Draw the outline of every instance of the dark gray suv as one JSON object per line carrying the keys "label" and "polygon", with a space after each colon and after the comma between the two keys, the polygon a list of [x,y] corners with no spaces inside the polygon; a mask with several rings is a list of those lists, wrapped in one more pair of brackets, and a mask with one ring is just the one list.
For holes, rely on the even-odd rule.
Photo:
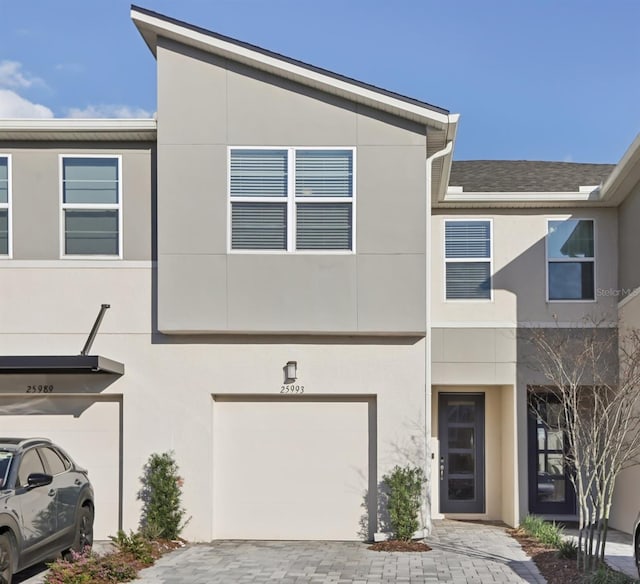
{"label": "dark gray suv", "polygon": [[10,584],[14,573],[61,553],[68,555],[72,549],[79,552],[93,545],[94,495],[86,470],[79,468],[63,450],[46,439],[0,438],[0,584]]}

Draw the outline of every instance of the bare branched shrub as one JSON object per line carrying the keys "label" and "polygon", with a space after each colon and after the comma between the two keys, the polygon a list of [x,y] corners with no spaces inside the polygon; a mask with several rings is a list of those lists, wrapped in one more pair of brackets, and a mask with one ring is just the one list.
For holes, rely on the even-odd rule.
{"label": "bare branched shrub", "polygon": [[550,425],[564,428],[568,443],[567,461],[572,471],[570,475],[576,493],[579,510],[580,534],[579,545],[582,553],[578,555],[579,566],[591,572],[604,557],[604,550],[615,483],[620,471],[640,463],[640,331],[633,329],[620,330],[605,322],[586,322],[571,328],[531,328],[526,331],[527,340],[533,348],[530,366],[543,375],[546,380],[546,386],[536,388],[535,400],[550,398],[560,406],[555,408],[559,419],[549,421]]}

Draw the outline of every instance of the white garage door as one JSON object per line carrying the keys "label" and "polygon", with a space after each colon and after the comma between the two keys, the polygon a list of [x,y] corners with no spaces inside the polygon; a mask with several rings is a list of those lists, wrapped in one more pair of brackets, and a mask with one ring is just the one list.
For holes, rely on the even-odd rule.
{"label": "white garage door", "polygon": [[366,512],[363,502],[369,487],[369,454],[375,455],[375,432],[369,432],[369,401],[365,399],[336,401],[304,399],[262,400],[217,397],[214,402],[213,519],[213,534],[216,539],[278,539],[363,540],[361,522]]}
{"label": "white garage door", "polygon": [[116,401],[98,401],[92,397],[40,397],[0,397],[0,435],[20,437],[47,437],[65,449],[76,463],[89,471],[89,476],[94,488],[96,512],[94,531],[94,539],[107,539],[109,535],[115,535],[118,529],[120,480],[120,404]]}

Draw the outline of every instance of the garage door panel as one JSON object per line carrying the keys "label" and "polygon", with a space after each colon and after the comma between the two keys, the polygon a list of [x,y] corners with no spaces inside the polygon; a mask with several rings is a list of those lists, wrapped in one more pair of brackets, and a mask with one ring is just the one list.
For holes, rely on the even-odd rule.
{"label": "garage door panel", "polygon": [[376,447],[369,440],[369,404],[367,400],[314,401],[308,400],[276,401],[224,400],[214,402],[214,535],[220,539],[313,539],[360,540],[362,505],[369,483],[369,450]]}
{"label": "garage door panel", "polygon": [[94,488],[96,512],[94,532],[95,539],[108,539],[108,535],[115,535],[118,529],[120,492],[120,403],[115,401],[98,401],[91,397],[39,397],[32,398],[0,397],[0,435],[18,437],[46,437],[66,450],[78,465],[88,470],[90,479]]}

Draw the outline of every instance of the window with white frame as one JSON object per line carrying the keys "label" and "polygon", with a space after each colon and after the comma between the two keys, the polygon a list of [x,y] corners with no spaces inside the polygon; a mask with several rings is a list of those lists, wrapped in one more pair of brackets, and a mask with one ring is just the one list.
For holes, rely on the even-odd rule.
{"label": "window with white frame", "polygon": [[594,220],[589,219],[568,219],[566,220],[549,220],[546,242],[547,260],[548,299],[552,301],[557,300],[595,300],[595,292]]}
{"label": "window with white frame", "polygon": [[267,149],[245,148],[231,148],[230,153],[230,250],[297,251],[353,251],[354,215],[354,149],[271,148]]}
{"label": "window with white frame", "polygon": [[94,256],[120,256],[121,208],[121,157],[113,156],[104,157],[64,156],[61,160],[62,186],[62,207],[63,255]]}
{"label": "window with white frame", "polygon": [[445,224],[445,264],[446,300],[490,300],[492,292],[491,287],[491,256],[492,252],[491,237],[491,222],[487,220],[447,220]]}
{"label": "window with white frame", "polygon": [[0,156],[0,256],[10,256],[10,235],[9,231],[10,219],[10,164],[8,156]]}

